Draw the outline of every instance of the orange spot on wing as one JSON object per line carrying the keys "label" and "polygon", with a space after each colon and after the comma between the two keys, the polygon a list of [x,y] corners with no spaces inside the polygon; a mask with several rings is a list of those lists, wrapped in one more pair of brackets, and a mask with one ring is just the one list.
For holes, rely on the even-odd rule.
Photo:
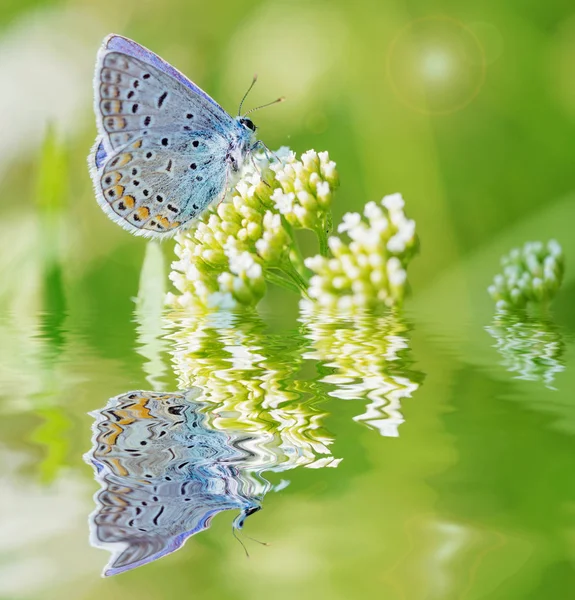
{"label": "orange spot on wing", "polygon": [[101,104],[102,111],[104,115],[111,115],[118,114],[122,112],[122,102],[118,100],[104,99]]}
{"label": "orange spot on wing", "polygon": [[130,421],[142,419],[151,419],[150,409],[147,406],[149,398],[145,397],[141,397],[137,399],[134,399],[133,403],[125,406],[123,408],[116,411],[120,416],[125,415]]}
{"label": "orange spot on wing", "polygon": [[101,179],[104,189],[116,184],[121,180],[122,174],[117,171],[111,171],[104,174]]}
{"label": "orange spot on wing", "polygon": [[124,429],[115,423],[109,422],[107,425],[105,434],[100,436],[102,441],[109,447],[104,451],[100,451],[100,454],[105,454],[109,453],[111,445],[112,447],[116,442],[119,435],[120,435]]}
{"label": "orange spot on wing", "polygon": [[124,153],[118,156],[119,159],[115,166],[120,167],[121,167],[127,164],[131,161],[133,157],[132,154],[128,153]]}
{"label": "orange spot on wing", "polygon": [[118,87],[111,85],[102,84],[101,89],[101,93],[103,98],[120,98],[120,91]]}
{"label": "orange spot on wing", "polygon": [[127,122],[125,118],[116,116],[110,116],[105,118],[105,123],[107,124],[109,131],[116,131],[121,130],[126,128]]}
{"label": "orange spot on wing", "polygon": [[[115,474],[121,476],[126,476],[128,473],[124,466],[121,464],[120,459],[116,457],[108,458],[108,463],[110,467],[114,470]],[[121,499],[118,499],[120,504],[125,505],[125,501]]]}
{"label": "orange spot on wing", "polygon": [[123,194],[125,189],[123,186],[119,185],[114,185],[105,191],[105,195],[110,199],[114,201],[122,197]]}
{"label": "orange spot on wing", "polygon": [[144,206],[142,207],[141,207],[136,211],[141,220],[147,219],[150,215],[150,209]]}
{"label": "orange spot on wing", "polygon": [[130,195],[125,195],[127,196],[123,196],[121,200],[122,200],[127,207],[131,209],[134,208],[135,204],[135,199],[134,197]]}
{"label": "orange spot on wing", "polygon": [[137,149],[141,148],[142,144],[142,140],[140,139],[133,143],[132,146],[133,149]]}

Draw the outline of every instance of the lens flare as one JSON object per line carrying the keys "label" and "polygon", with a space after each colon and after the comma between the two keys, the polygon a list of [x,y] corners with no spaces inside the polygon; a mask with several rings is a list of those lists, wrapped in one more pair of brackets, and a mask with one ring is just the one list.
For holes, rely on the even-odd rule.
{"label": "lens flare", "polygon": [[437,115],[453,113],[465,107],[477,96],[485,80],[485,53],[477,37],[469,27],[454,19],[447,17],[427,17],[411,22],[401,30],[392,42],[387,58],[387,75],[394,92],[401,101],[413,110],[426,114]]}

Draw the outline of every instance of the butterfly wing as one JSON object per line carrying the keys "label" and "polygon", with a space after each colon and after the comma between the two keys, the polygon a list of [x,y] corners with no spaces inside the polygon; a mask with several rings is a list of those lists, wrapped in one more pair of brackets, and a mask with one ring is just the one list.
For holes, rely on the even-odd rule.
{"label": "butterfly wing", "polygon": [[103,48],[108,51],[115,51],[140,60],[145,63],[155,67],[160,71],[175,79],[188,88],[195,94],[200,96],[213,105],[227,116],[227,115],[214,99],[213,99],[178,70],[158,56],[154,53],[137,43],[127,38],[114,34],[110,34],[104,41]]}
{"label": "butterfly wing", "polygon": [[94,84],[95,98],[95,110],[99,132],[103,139],[106,150],[117,149],[123,146],[145,130],[150,130],[177,127],[187,131],[215,130],[224,135],[235,128],[235,121],[215,101],[178,71],[153,53],[133,41],[112,34],[106,38],[98,54]]}
{"label": "butterfly wing", "polygon": [[101,168],[93,171],[94,184],[99,203],[110,218],[135,235],[158,237],[174,234],[205,209],[224,190],[227,170],[226,157],[228,142],[214,131],[201,131],[190,134],[167,128],[162,130],[152,131],[133,140],[119,151],[107,157]]}
{"label": "butterfly wing", "polygon": [[177,232],[224,191],[228,168],[226,158],[238,124],[207,94],[159,57],[131,40],[113,35],[106,38],[98,56],[95,79],[95,110],[99,135],[89,160],[91,173],[98,202],[110,218],[133,234],[148,237],[166,237]]}
{"label": "butterfly wing", "polygon": [[133,391],[111,399],[105,409],[95,412],[93,449],[86,457],[93,465],[102,488],[96,495],[97,508],[90,518],[92,545],[111,550],[113,554],[104,575],[114,575],[148,563],[176,550],[191,536],[209,527],[211,518],[219,512],[232,509],[253,510],[258,504],[241,493],[241,471],[231,464],[244,458],[245,453],[232,446],[227,435],[208,426],[200,404],[193,401],[197,395],[197,389],[182,393],[164,393]]}

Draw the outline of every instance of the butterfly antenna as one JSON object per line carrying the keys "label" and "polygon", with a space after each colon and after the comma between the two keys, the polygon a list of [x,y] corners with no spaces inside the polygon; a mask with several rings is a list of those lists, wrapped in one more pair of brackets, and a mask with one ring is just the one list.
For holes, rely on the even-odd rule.
{"label": "butterfly antenna", "polygon": [[243,115],[244,117],[253,112],[272,105],[279,103],[284,102],[286,98],[285,97],[281,97],[273,101],[257,107],[253,108],[248,111]]}
{"label": "butterfly antenna", "polygon": [[238,111],[238,116],[242,115],[241,114],[241,110],[244,102],[250,92],[254,86],[256,82],[258,77],[257,74],[254,74],[252,82],[243,97],[240,103]]}
{"label": "butterfly antenna", "polygon": [[249,539],[255,542],[264,546],[271,546],[271,544],[266,542],[263,542],[252,537],[248,536],[245,536]]}
{"label": "butterfly antenna", "polygon": [[233,535],[238,542],[240,543],[244,550],[246,555],[246,558],[250,559],[250,556],[246,547],[242,540],[239,537],[236,532],[236,527],[232,527],[232,531]]}

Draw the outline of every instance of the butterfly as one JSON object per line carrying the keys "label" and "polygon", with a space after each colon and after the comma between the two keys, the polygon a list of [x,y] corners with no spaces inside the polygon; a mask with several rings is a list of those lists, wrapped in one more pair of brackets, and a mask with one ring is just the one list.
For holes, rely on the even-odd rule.
{"label": "butterfly", "polygon": [[[256,139],[256,126],[246,115],[240,115],[243,102],[256,81],[256,76],[242,100],[237,118],[230,116],[218,103],[181,73],[154,53],[133,41],[112,33],[105,38],[97,57],[94,85],[94,105],[98,135],[89,158],[89,167],[98,203],[110,218],[132,234],[152,238],[167,238],[182,230],[211,203],[225,195],[230,177],[240,172],[246,161],[258,147],[267,152],[267,146]],[[265,106],[284,100],[280,98]]]}
{"label": "butterfly", "polygon": [[246,518],[261,509],[261,502],[270,484],[250,475],[249,465],[253,458],[249,446],[249,436],[238,432],[224,432],[210,427],[205,411],[206,405],[195,400],[199,394],[198,388],[181,392],[130,391],[110,399],[106,407],[91,414],[95,418],[92,450],[84,457],[93,467],[101,488],[95,495],[97,508],[90,518],[91,542],[93,546],[108,549],[113,554],[103,574],[107,576],[118,574],[156,560],[180,548],[189,537],[209,527],[212,518],[219,512],[233,509],[241,511],[234,523],[234,529],[241,529]]}

